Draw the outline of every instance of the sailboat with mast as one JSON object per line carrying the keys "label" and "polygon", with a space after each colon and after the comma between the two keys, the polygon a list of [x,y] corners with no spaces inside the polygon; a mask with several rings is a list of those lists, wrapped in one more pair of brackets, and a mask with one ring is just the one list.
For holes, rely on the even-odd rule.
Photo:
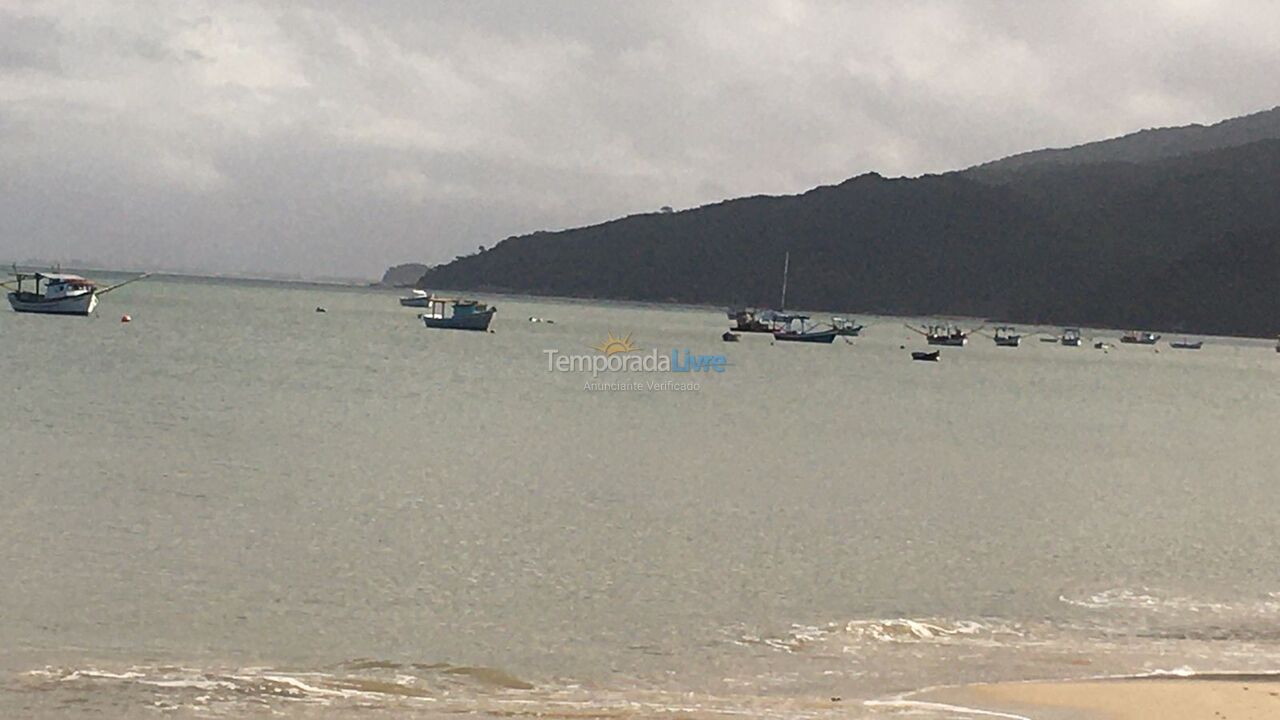
{"label": "sailboat with mast", "polygon": [[772,333],[776,341],[830,344],[840,332],[835,328],[825,329],[819,329],[809,323],[809,316],[785,313],[787,287],[789,271],[789,250],[784,256],[784,271],[782,283],[780,302],[780,311],[773,316],[775,321],[781,326]]}

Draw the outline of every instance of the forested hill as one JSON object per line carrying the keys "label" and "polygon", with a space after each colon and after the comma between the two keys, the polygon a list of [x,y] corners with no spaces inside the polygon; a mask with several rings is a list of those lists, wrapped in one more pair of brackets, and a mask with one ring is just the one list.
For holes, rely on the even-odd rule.
{"label": "forested hill", "polygon": [[682,212],[637,215],[589,227],[509,238],[488,251],[427,270],[419,282],[422,288],[492,290],[574,297],[776,306],[784,252],[791,253],[789,306],[876,313],[973,315],[1013,321],[1150,327],[1159,330],[1270,336],[1280,331],[1280,208],[1274,200],[1280,175],[1280,140],[1263,140],[1203,151],[1132,161],[1027,163],[1013,172],[967,171],[905,180],[869,174],[793,196],[741,198]]}
{"label": "forested hill", "polygon": [[1051,165],[1074,165],[1110,162],[1143,162],[1165,159],[1244,145],[1267,139],[1280,139],[1280,106],[1273,109],[1223,121],[1207,126],[1197,124],[1179,127],[1147,129],[1123,136],[1067,148],[1042,149],[1018,154],[971,168],[969,172],[972,176],[991,181],[1006,180],[1029,168]]}

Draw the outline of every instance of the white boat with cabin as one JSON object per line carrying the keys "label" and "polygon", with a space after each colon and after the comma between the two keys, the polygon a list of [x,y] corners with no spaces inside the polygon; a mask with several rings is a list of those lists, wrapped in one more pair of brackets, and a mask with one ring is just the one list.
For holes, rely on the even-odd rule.
{"label": "white boat with cabin", "polygon": [[[85,316],[91,315],[98,302],[96,283],[74,274],[37,272],[32,274],[15,273],[16,289],[7,295],[11,306],[16,312]],[[32,283],[31,290],[26,289],[25,284],[29,279]]]}

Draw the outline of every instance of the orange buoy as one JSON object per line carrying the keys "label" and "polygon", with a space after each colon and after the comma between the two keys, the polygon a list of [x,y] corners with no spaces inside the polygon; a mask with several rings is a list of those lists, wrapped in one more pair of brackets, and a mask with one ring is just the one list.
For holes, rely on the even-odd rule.
{"label": "orange buoy", "polygon": [[120,321],[122,323],[127,323],[131,322],[131,317],[127,314],[123,314]]}

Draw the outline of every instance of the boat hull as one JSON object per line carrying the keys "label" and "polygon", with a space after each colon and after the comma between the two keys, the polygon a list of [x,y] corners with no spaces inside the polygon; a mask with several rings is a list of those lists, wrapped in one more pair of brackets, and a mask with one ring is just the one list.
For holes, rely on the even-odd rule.
{"label": "boat hull", "polygon": [[484,312],[470,313],[460,317],[456,316],[447,318],[435,318],[424,315],[420,316],[425,326],[429,328],[480,331],[487,331],[493,317],[496,312],[496,308]]}
{"label": "boat hull", "polygon": [[932,346],[961,347],[965,346],[967,342],[967,337],[958,338],[952,337],[927,337],[927,343]]}
{"label": "boat hull", "polygon": [[1001,347],[1019,347],[1021,337],[1001,337],[994,340],[996,346]]}
{"label": "boat hull", "polygon": [[428,297],[401,297],[398,302],[405,307],[425,308],[430,307],[432,300]]}
{"label": "boat hull", "polygon": [[81,316],[88,316],[94,311],[98,302],[97,293],[89,292],[78,295],[53,299],[46,299],[41,296],[28,293],[10,292],[8,296],[8,300],[13,310],[23,313],[30,313]]}
{"label": "boat hull", "polygon": [[933,362],[937,362],[940,357],[940,351],[926,352],[912,352],[912,358],[914,361]]}
{"label": "boat hull", "polygon": [[774,337],[776,341],[832,344],[838,333],[834,330],[829,330],[820,332],[800,333],[774,332]]}

